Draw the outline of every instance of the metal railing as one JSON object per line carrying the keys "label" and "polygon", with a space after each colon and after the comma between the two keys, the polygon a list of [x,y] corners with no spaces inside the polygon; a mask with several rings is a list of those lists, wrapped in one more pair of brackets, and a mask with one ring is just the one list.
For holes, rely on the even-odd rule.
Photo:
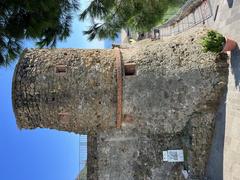
{"label": "metal railing", "polygon": [[[169,36],[176,35],[185,31],[193,27],[197,26],[201,24],[204,25],[209,18],[213,15],[210,3],[208,0],[188,0],[184,5],[174,17],[170,19],[164,24],[160,26],[156,27],[153,28],[151,32],[151,37],[154,39],[159,39],[163,37]],[[149,36],[149,32],[146,36],[147,39]]]}

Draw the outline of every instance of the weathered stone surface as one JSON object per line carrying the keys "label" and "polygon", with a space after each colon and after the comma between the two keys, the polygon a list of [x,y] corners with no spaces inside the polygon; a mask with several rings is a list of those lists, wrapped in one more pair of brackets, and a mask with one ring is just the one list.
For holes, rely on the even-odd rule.
{"label": "weathered stone surface", "polygon": [[[110,50],[91,50],[69,49],[31,49],[25,51],[17,66],[13,81],[13,103],[17,120],[17,123],[20,128],[35,128],[40,127],[51,128],[79,133],[87,133],[88,131],[96,128],[100,129],[111,128],[115,127],[116,95],[116,86],[114,65],[115,61],[114,53]],[[58,72],[57,67],[61,69],[67,72]]]}
{"label": "weathered stone surface", "polygon": [[[220,98],[226,88],[228,72],[228,65],[226,61],[226,54],[222,54],[218,55],[210,53],[203,53],[201,47],[198,42],[200,37],[204,35],[205,31],[199,30],[164,41],[144,41],[131,48],[126,50],[122,50],[123,58],[126,63],[136,63],[136,75],[124,77],[124,98],[123,113],[134,118],[131,123],[124,123],[122,130],[107,130],[104,132],[99,132],[95,141],[97,144],[97,166],[94,170],[98,176],[88,178],[103,180],[109,179],[120,180],[143,180],[147,179],[158,180],[184,179],[181,172],[184,169],[188,170],[190,179],[204,179],[207,160],[211,143],[216,113]],[[175,163],[163,162],[162,151],[171,149],[184,149],[185,163]]]}
{"label": "weathered stone surface", "polygon": [[[98,179],[102,180],[113,179],[119,180],[172,179],[183,179],[181,172],[182,168],[188,170],[192,179],[203,179],[213,130],[216,111],[220,99],[227,84],[228,66],[225,54],[218,55],[210,53],[203,53],[198,39],[205,34],[206,30],[197,30],[190,33],[174,37],[164,41],[143,41],[128,49],[121,49],[123,64],[130,63],[136,63],[135,75],[123,76],[123,120],[122,129],[115,129],[116,117],[117,90],[114,64],[115,59],[113,50],[77,50],[71,49],[49,50],[28,50],[19,62],[14,78],[13,89],[13,100],[19,128],[27,128],[46,127],[80,133],[88,133],[88,179]],[[170,149],[184,149],[185,163],[170,163],[162,161],[162,151]],[[56,73],[57,66],[60,73]],[[64,69],[66,65],[66,73]]]}
{"label": "weathered stone surface", "polygon": [[154,42],[145,42],[145,45],[140,45],[130,50],[123,50],[123,59],[127,62],[136,63],[137,76],[126,76],[124,79],[124,99],[123,112],[134,117],[134,123],[139,128],[144,127],[142,131],[152,131],[156,133],[174,133],[182,131],[192,114],[204,111],[215,112],[222,88],[226,86],[227,80],[228,66],[226,62],[226,55],[222,54],[220,58],[211,53],[203,53],[201,47],[198,43],[200,38],[204,33],[204,31],[196,31],[195,34],[198,38],[186,36],[175,39],[171,39],[165,42],[160,41]]}

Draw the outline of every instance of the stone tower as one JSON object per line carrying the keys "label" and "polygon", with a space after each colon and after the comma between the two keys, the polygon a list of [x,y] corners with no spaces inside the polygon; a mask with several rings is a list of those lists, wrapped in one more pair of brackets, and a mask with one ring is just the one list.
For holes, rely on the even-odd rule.
{"label": "stone tower", "polygon": [[114,75],[114,55],[112,50],[91,50],[69,49],[40,49],[36,50],[25,50],[23,57],[20,59],[15,72],[13,83],[13,103],[19,128],[33,128],[42,127],[74,132],[79,133],[85,133],[90,129],[96,128],[101,129],[111,128],[115,127],[116,93],[116,81]]}
{"label": "stone tower", "polygon": [[95,50],[65,49],[40,49],[26,50],[17,66],[13,80],[13,104],[19,128],[32,128],[43,127],[79,133],[89,133],[88,172],[88,179],[135,179],[163,177],[169,179],[181,178],[181,166],[162,162],[162,151],[169,149],[183,149],[186,157],[183,168],[187,168],[193,177],[203,178],[207,161],[217,107],[227,83],[228,66],[226,62],[226,56],[207,53],[203,53],[196,37],[200,37],[206,32],[202,31],[197,31],[185,37],[176,37],[169,41],[143,42],[129,49]]}

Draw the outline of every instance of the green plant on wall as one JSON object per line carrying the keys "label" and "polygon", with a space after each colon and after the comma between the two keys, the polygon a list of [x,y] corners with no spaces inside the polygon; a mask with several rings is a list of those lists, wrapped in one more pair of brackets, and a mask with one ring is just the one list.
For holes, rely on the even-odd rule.
{"label": "green plant on wall", "polygon": [[211,51],[212,52],[218,53],[222,51],[224,43],[225,43],[225,39],[223,35],[215,31],[211,30],[210,30],[205,37],[202,38],[201,44],[203,47],[205,52]]}

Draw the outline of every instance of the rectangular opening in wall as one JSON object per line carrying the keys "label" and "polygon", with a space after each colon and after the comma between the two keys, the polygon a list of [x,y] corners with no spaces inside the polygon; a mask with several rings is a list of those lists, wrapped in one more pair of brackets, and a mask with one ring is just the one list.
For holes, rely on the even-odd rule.
{"label": "rectangular opening in wall", "polygon": [[123,122],[128,123],[133,123],[134,119],[132,115],[128,114],[124,114],[123,118],[124,116],[123,121]]}
{"label": "rectangular opening in wall", "polygon": [[70,114],[67,112],[62,112],[58,113],[59,124],[60,123],[62,124],[60,125],[66,126],[64,125],[69,125],[70,118]]}
{"label": "rectangular opening in wall", "polygon": [[136,75],[136,64],[134,63],[126,63],[124,66],[124,68],[125,76],[129,76]]}
{"label": "rectangular opening in wall", "polygon": [[66,67],[65,65],[57,65],[56,68],[56,73],[66,73],[67,68]]}

